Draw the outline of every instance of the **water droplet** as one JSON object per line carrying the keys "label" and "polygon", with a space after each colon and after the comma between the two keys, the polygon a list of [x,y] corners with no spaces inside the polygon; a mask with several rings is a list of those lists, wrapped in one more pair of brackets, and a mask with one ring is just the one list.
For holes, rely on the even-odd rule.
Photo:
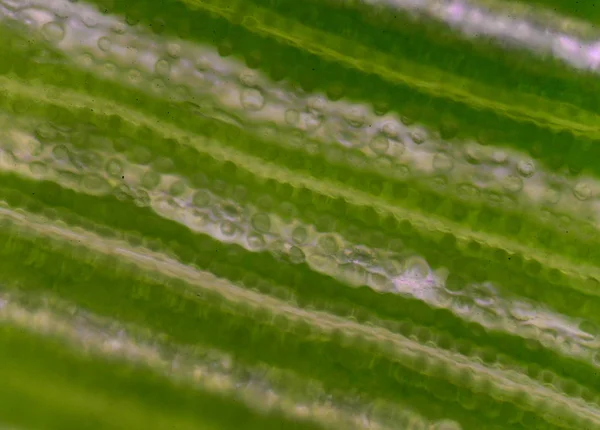
{"label": "water droplet", "polygon": [[95,14],[85,14],[82,19],[84,25],[88,27],[89,28],[93,28],[97,26],[98,24],[98,20]]}
{"label": "water droplet", "polygon": [[64,145],[56,145],[53,149],[53,156],[57,159],[64,162],[65,161],[69,161],[71,157],[70,156],[70,152],[68,148]]}
{"label": "water droplet", "polygon": [[185,181],[181,180],[177,180],[171,185],[169,189],[169,193],[173,196],[178,197],[184,194],[184,193],[186,189],[186,185]]}
{"label": "water droplet", "polygon": [[292,246],[289,251],[289,253],[290,261],[294,264],[300,264],[304,262],[305,260],[305,255],[303,251],[298,247],[294,246]]}
{"label": "water droplet", "polygon": [[415,130],[411,130],[410,135],[413,142],[418,145],[424,143],[427,138],[427,134],[424,130],[418,129],[413,129]]}
{"label": "water droplet", "polygon": [[164,59],[159,59],[155,64],[154,69],[155,73],[162,76],[168,76],[170,73],[170,62]]}
{"label": "water droplet", "polygon": [[154,92],[159,93],[163,93],[166,88],[166,84],[160,79],[154,79],[151,84],[151,87]]}
{"label": "water droplet", "polygon": [[290,109],[285,112],[285,120],[288,125],[296,125],[298,122],[300,118],[300,114],[297,110]]}
{"label": "water droplet", "polygon": [[421,257],[411,257],[405,261],[406,269],[405,275],[418,279],[426,279],[430,272],[430,268],[427,262]]}
{"label": "water droplet", "polygon": [[253,111],[257,111],[263,108],[265,101],[264,97],[260,90],[253,88],[245,88],[241,93],[240,100],[243,107],[248,110]]}
{"label": "water droplet", "polygon": [[382,155],[386,154],[390,145],[389,140],[388,138],[382,135],[376,135],[371,141],[369,146],[373,151],[375,154]]}
{"label": "water droplet", "polygon": [[356,106],[351,108],[345,113],[344,118],[348,124],[354,127],[358,128],[364,126],[366,121],[366,113],[360,107]]}
{"label": "water droplet", "polygon": [[167,54],[173,58],[179,58],[181,54],[182,49],[180,45],[176,43],[170,43],[167,47]]}
{"label": "water droplet", "polygon": [[228,221],[223,221],[220,225],[220,230],[222,234],[228,237],[231,237],[235,235],[237,231],[238,230],[236,225],[232,222]]}
{"label": "water droplet", "polygon": [[266,244],[264,239],[262,235],[254,233],[251,233],[247,238],[247,242],[249,247],[253,250],[260,250],[264,249]]}
{"label": "water droplet", "polygon": [[517,192],[521,190],[523,186],[523,180],[518,176],[514,175],[510,175],[506,177],[505,177],[502,184],[504,189],[508,192],[513,193]]}
{"label": "water droplet", "polygon": [[111,40],[107,37],[103,36],[104,37],[99,38],[97,44],[99,49],[107,53],[110,49],[112,44]]}
{"label": "water droplet", "polygon": [[211,200],[211,196],[209,192],[205,190],[200,190],[193,194],[192,202],[195,206],[200,208],[209,206]]}
{"label": "water droplet", "polygon": [[106,170],[109,175],[115,178],[121,178],[123,172],[123,168],[122,164],[119,160],[115,159],[112,159],[107,162],[106,166]]}
{"label": "water droplet", "polygon": [[339,244],[335,236],[331,235],[323,235],[318,240],[318,244],[325,254],[331,255],[337,253],[339,249]]}
{"label": "water droplet", "polygon": [[382,127],[382,133],[386,136],[391,139],[396,139],[399,137],[400,133],[400,125],[393,121],[390,121],[385,123]]}
{"label": "water droplet", "polygon": [[44,123],[39,126],[36,130],[36,135],[42,140],[51,140],[57,137],[57,131],[50,124]]}
{"label": "water droplet", "polygon": [[589,184],[583,182],[577,183],[573,189],[573,193],[576,198],[583,201],[588,199],[593,196],[592,195],[593,193],[592,189]]}
{"label": "water droplet", "polygon": [[42,28],[42,32],[47,41],[54,42],[60,42],[64,38],[65,34],[65,30],[62,24],[52,21],[44,24]]}
{"label": "water droplet", "polygon": [[102,194],[110,192],[111,188],[110,184],[103,178],[99,175],[91,174],[92,175],[87,175],[82,178],[82,186],[92,192],[98,193],[102,193]]}
{"label": "water droplet", "polygon": [[265,233],[269,231],[271,227],[271,223],[269,215],[265,213],[257,213],[252,217],[251,222],[253,228],[258,231]]}
{"label": "water droplet", "polygon": [[518,162],[517,169],[518,173],[524,177],[528,178],[532,176],[535,172],[535,164],[530,160],[524,161],[526,160],[523,160]]}
{"label": "water droplet", "polygon": [[302,226],[298,226],[293,230],[292,235],[292,241],[297,244],[304,244],[306,241],[308,237],[308,232],[306,228]]}
{"label": "water droplet", "polygon": [[142,75],[140,71],[136,69],[130,69],[127,75],[129,81],[134,85],[139,83],[142,79]]}
{"label": "water droplet", "polygon": [[142,186],[148,189],[153,189],[157,187],[160,183],[161,179],[161,175],[159,173],[152,171],[147,171],[142,177],[141,182]]}
{"label": "water droplet", "polygon": [[252,70],[244,70],[240,75],[239,77],[241,84],[250,87],[255,87],[258,83],[258,76],[256,72]]}

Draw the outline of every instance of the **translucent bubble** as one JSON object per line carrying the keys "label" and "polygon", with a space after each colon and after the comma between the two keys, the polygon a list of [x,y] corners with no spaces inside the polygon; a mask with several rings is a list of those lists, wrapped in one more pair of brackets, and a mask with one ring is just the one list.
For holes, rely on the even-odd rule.
{"label": "translucent bubble", "polygon": [[170,194],[177,197],[182,195],[185,191],[186,189],[186,185],[185,181],[181,180],[177,180],[179,181],[176,181],[170,186],[169,191]]}
{"label": "translucent bubble", "polygon": [[302,226],[297,226],[292,232],[292,241],[297,244],[304,244],[307,240],[308,236],[308,232],[306,228]]}
{"label": "translucent bubble", "polygon": [[391,279],[386,276],[379,273],[369,273],[369,277],[373,288],[379,291],[385,292],[393,290],[394,285]]}
{"label": "translucent bubble", "polygon": [[436,170],[442,172],[446,172],[452,169],[454,164],[452,158],[445,154],[441,153],[434,154],[434,157],[432,163],[432,167]]}
{"label": "translucent bubble", "polygon": [[371,141],[369,145],[371,149],[374,152],[379,155],[383,155],[387,152],[390,145],[389,140],[387,137],[380,135],[376,135]]}
{"label": "translucent bubble", "polygon": [[240,99],[242,106],[246,109],[252,111],[258,111],[264,107],[265,101],[264,97],[261,91],[255,88],[246,88],[241,92]]}
{"label": "translucent bubble", "polygon": [[43,140],[51,140],[57,137],[57,133],[56,129],[49,124],[45,123],[37,127],[35,132],[38,137],[39,138]]}
{"label": "translucent bubble", "polygon": [[85,175],[82,179],[82,186],[86,189],[90,190],[91,192],[102,193],[107,193],[111,190],[111,186],[105,179],[98,175],[92,174],[90,175]]}
{"label": "translucent bubble", "polygon": [[122,164],[119,160],[115,159],[110,159],[107,163],[105,168],[108,174],[113,177],[116,178],[121,178],[123,173],[123,168]]}
{"label": "translucent bubble", "polygon": [[94,65],[94,58],[91,54],[87,53],[83,53],[76,58],[77,63],[81,66],[85,68],[88,68]]}
{"label": "translucent bubble", "polygon": [[93,14],[85,14],[82,18],[83,24],[89,28],[93,28],[97,26],[98,25],[98,21],[97,17]]}
{"label": "translucent bubble", "polygon": [[223,221],[220,225],[220,230],[223,235],[228,237],[232,237],[237,233],[238,229],[235,223],[228,221]]}
{"label": "translucent bubble", "polygon": [[271,221],[269,215],[265,213],[257,213],[252,217],[251,222],[252,227],[259,232],[265,233],[270,231],[271,225]]}
{"label": "translucent bubble", "polygon": [[285,112],[285,119],[286,123],[290,125],[297,125],[300,119],[300,113],[296,110],[290,109]]}
{"label": "translucent bubble", "polygon": [[259,234],[253,233],[247,237],[247,242],[249,247],[253,250],[260,250],[264,249],[266,244],[263,236]]}
{"label": "translucent bubble", "polygon": [[465,280],[460,276],[456,274],[452,273],[447,276],[445,285],[447,290],[453,292],[457,292],[462,290],[465,288],[466,284]]}
{"label": "translucent bubble", "polygon": [[111,31],[116,34],[125,34],[127,30],[127,26],[126,23],[122,22],[115,22],[111,27]]}
{"label": "translucent bubble", "polygon": [[406,270],[406,275],[418,279],[424,279],[428,276],[430,272],[430,268],[427,262],[421,257],[414,256],[407,259],[405,264]]}
{"label": "translucent bubble", "polygon": [[583,201],[588,199],[592,196],[593,192],[591,187],[587,183],[581,182],[577,184],[576,184],[574,188],[573,189],[573,193],[576,198]]}
{"label": "translucent bubble", "polygon": [[400,133],[400,127],[396,122],[390,121],[384,124],[382,128],[382,133],[386,136],[391,139],[396,139],[399,137]]}
{"label": "translucent bubble", "polygon": [[161,175],[158,173],[154,171],[147,171],[142,177],[141,182],[142,186],[148,189],[153,189],[157,187],[160,183],[161,179]]}
{"label": "translucent bubble", "polygon": [[517,169],[518,173],[522,176],[528,178],[532,176],[535,172],[535,166],[534,162],[529,160],[527,161],[522,161],[524,160],[518,162]]}
{"label": "translucent bubble", "polygon": [[192,203],[197,207],[206,207],[210,204],[211,198],[211,196],[209,192],[205,190],[200,190],[195,193],[194,194],[192,198]]}
{"label": "translucent bubble", "polygon": [[337,253],[339,250],[339,244],[335,236],[331,235],[323,235],[318,240],[318,244],[321,249],[327,254],[331,255]]}
{"label": "translucent bubble", "polygon": [[503,181],[503,188],[507,191],[511,193],[513,193],[517,192],[521,190],[523,186],[523,180],[518,176],[514,175],[510,175],[506,177],[505,177]]}
{"label": "translucent bubble", "polygon": [[315,267],[318,270],[325,272],[331,271],[335,271],[340,270],[335,259],[329,255],[325,255],[320,253],[315,253],[307,255],[307,259],[311,266]]}
{"label": "translucent bubble", "polygon": [[494,151],[490,158],[493,163],[498,164],[505,164],[508,160],[508,155],[506,152],[502,151]]}
{"label": "translucent bubble", "polygon": [[112,44],[111,40],[108,37],[104,36],[100,38],[99,37],[97,44],[99,49],[107,53],[110,49]]}
{"label": "translucent bubble", "polygon": [[64,145],[56,145],[53,149],[52,153],[55,158],[61,161],[70,161],[70,157],[71,158],[69,149]]}
{"label": "translucent bubble", "polygon": [[154,92],[159,93],[159,94],[164,92],[166,88],[166,86],[165,82],[160,79],[154,79],[151,84],[151,87]]}
{"label": "translucent bubble", "polygon": [[181,56],[182,46],[176,43],[169,43],[167,47],[167,54],[173,58],[178,58]]}
{"label": "translucent bubble", "polygon": [[344,118],[348,124],[354,127],[361,127],[365,125],[366,121],[366,114],[363,109],[357,106],[351,108],[344,114]]}
{"label": "translucent bubble", "polygon": [[110,62],[106,62],[103,66],[102,71],[103,74],[110,77],[115,76],[118,70],[118,68],[115,63]]}
{"label": "translucent bubble", "polygon": [[300,264],[304,262],[306,258],[304,252],[298,247],[294,246],[290,248],[289,253],[290,261],[295,264]]}
{"label": "translucent bubble", "polygon": [[249,87],[253,87],[257,85],[258,83],[258,76],[256,72],[252,70],[244,70],[244,71],[240,73],[239,79],[242,84]]}
{"label": "translucent bubble", "polygon": [[47,41],[54,42],[59,42],[64,38],[65,34],[65,30],[63,25],[57,22],[52,21],[44,24],[42,28],[42,32]]}
{"label": "translucent bubble", "polygon": [[242,217],[242,209],[234,204],[232,203],[227,202],[222,205],[222,211],[224,216],[231,220],[239,221]]}
{"label": "translucent bubble", "polygon": [[142,74],[139,70],[135,69],[128,70],[127,77],[130,83],[135,85],[140,83],[142,79]]}
{"label": "translucent bubble", "polygon": [[210,59],[205,57],[199,57],[196,61],[195,65],[197,70],[205,72],[206,71],[210,71],[212,68],[212,64]]}
{"label": "translucent bubble", "polygon": [[163,59],[159,59],[155,64],[154,69],[155,73],[162,76],[167,76],[170,74],[170,70],[171,68],[170,64],[167,60]]}
{"label": "translucent bubble", "polygon": [[146,207],[150,206],[151,201],[150,197],[146,191],[142,190],[137,190],[134,197],[134,203],[139,207]]}
{"label": "translucent bubble", "polygon": [[419,129],[415,129],[410,132],[411,140],[416,144],[422,144],[427,138],[427,133],[423,130]]}
{"label": "translucent bubble", "polygon": [[323,97],[319,96],[315,96],[310,98],[307,102],[307,107],[308,111],[318,116],[322,115],[325,110],[327,106],[327,102]]}

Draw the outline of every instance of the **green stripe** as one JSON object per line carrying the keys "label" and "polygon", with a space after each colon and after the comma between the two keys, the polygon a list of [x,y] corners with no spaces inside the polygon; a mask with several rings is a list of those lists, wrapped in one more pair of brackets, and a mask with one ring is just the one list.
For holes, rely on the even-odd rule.
{"label": "green stripe", "polygon": [[[494,205],[485,193],[469,198],[457,183],[437,189],[432,174],[409,173],[407,178],[394,177],[395,164],[386,170],[364,154],[289,128],[281,128],[218,104],[211,93],[181,101],[168,100],[179,83],[166,77],[163,95],[152,94],[77,66],[74,51],[61,50],[30,30],[0,23],[0,104],[3,151],[28,152],[25,139],[35,137],[43,150],[55,151],[46,176],[35,176],[37,165],[2,165],[0,173],[0,283],[4,291],[30,297],[53,297],[124,326],[140,327],[151,339],[182,347],[225,351],[243,369],[271,369],[294,378],[282,380],[284,402],[295,402],[315,384],[315,402],[325,404],[324,392],[376,410],[381,403],[414,412],[438,430],[446,428],[443,419],[457,422],[461,429],[546,429],[599,428],[597,355],[594,351],[600,320],[598,232],[593,220],[595,197],[578,208],[549,208],[530,197],[506,196],[502,205]],[[510,148],[527,153],[558,184],[599,178],[597,78],[558,61],[486,40],[469,39],[445,26],[356,2],[265,0],[226,2],[221,0],[133,1],[97,0],[104,13],[125,16],[126,32],[149,27],[155,34],[138,38],[176,36],[188,43],[209,45],[222,56],[240,60],[296,94],[324,93],[329,99],[373,106],[377,114],[392,113],[435,130],[456,150],[475,140],[497,149]],[[293,420],[292,407],[262,411],[234,396],[188,385],[133,360],[97,356],[46,333],[5,320],[0,335],[0,371],[0,420],[20,428],[309,428],[336,427],[325,416]],[[208,192],[242,211],[259,210],[268,218],[315,228],[318,236],[336,234],[350,244],[392,252],[396,261],[375,261],[376,266],[409,264],[409,257],[421,257],[439,276],[449,271],[446,289],[457,290],[490,281],[498,290],[489,309],[507,313],[493,321],[508,321],[519,300],[528,299],[536,312],[558,316],[595,339],[587,343],[557,328],[535,328],[560,322],[535,320],[509,326],[478,324],[477,297],[452,297],[449,305],[404,294],[376,291],[364,268],[354,263],[322,269],[277,245],[254,252],[221,237],[193,231],[182,222],[164,216],[143,197],[153,187],[133,189],[141,198],[119,191],[118,186],[140,182],[129,175],[142,166],[153,174],[183,179],[187,191]],[[102,179],[111,156],[124,160],[122,178]],[[382,421],[394,428],[409,428],[410,413]],[[81,168],[70,174],[59,159],[66,154]],[[472,313],[451,311],[462,299]],[[427,281],[411,279],[416,288],[427,289]],[[357,285],[346,276],[351,271],[361,280]],[[178,198],[173,188],[165,197]]]}

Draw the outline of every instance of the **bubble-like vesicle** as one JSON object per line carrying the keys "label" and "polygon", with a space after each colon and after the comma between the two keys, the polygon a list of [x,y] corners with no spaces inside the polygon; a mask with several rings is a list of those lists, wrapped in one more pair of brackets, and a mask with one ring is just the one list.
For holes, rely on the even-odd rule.
{"label": "bubble-like vesicle", "polygon": [[533,161],[522,161],[524,160],[518,162],[517,169],[519,174],[524,177],[528,178],[534,175],[535,171],[535,165]]}
{"label": "bubble-like vesicle", "polygon": [[192,203],[197,207],[201,208],[208,207],[211,201],[211,196],[209,192],[205,190],[200,190],[195,193],[194,194],[192,198]]}
{"label": "bubble-like vesicle", "polygon": [[371,149],[375,154],[382,155],[386,154],[390,146],[388,138],[382,135],[376,135],[371,141],[369,145]]}
{"label": "bubble-like vesicle", "polygon": [[509,175],[503,179],[503,187],[507,192],[511,193],[515,193],[519,191],[523,188],[523,179],[516,175]]}
{"label": "bubble-like vesicle", "polygon": [[592,197],[593,193],[592,189],[589,184],[588,184],[584,182],[579,182],[581,183],[576,184],[574,188],[573,189],[573,193],[574,195],[577,199],[582,201],[590,199]]}
{"label": "bubble-like vesicle", "polygon": [[241,91],[240,97],[240,101],[244,109],[251,111],[258,111],[263,108],[265,103],[265,99],[263,93],[259,90],[255,88],[247,88]]}
{"label": "bubble-like vesicle", "polygon": [[171,66],[169,62],[165,59],[159,59],[155,64],[154,69],[155,73],[161,76],[167,76],[170,74]]}
{"label": "bubble-like vesicle", "polygon": [[97,45],[100,50],[104,52],[108,52],[111,48],[112,44],[111,40],[107,37],[103,36],[98,39]]}
{"label": "bubble-like vesicle", "polygon": [[319,246],[325,254],[332,255],[338,252],[340,247],[339,243],[335,236],[331,235],[323,235],[318,240],[318,244]]}
{"label": "bubble-like vesicle", "polygon": [[452,273],[447,276],[445,285],[447,290],[453,292],[457,292],[461,291],[466,287],[466,283],[464,279],[460,276],[456,274]]}
{"label": "bubble-like vesicle", "polygon": [[304,262],[306,258],[304,253],[301,248],[297,247],[298,246],[294,246],[292,247],[291,247],[288,253],[289,255],[290,261],[295,264],[300,264]]}
{"label": "bubble-like vesicle", "polygon": [[293,242],[299,245],[305,244],[308,238],[308,233],[307,229],[303,226],[297,226],[292,232],[292,238]]}
{"label": "bubble-like vesicle", "polygon": [[120,160],[114,159],[112,159],[107,162],[106,166],[106,170],[107,172],[111,177],[118,178],[122,177],[123,173],[123,166]]}
{"label": "bubble-like vesicle", "polygon": [[251,224],[254,229],[259,232],[266,233],[270,231],[271,227],[271,221],[269,215],[266,213],[258,213],[253,216],[251,220]]}
{"label": "bubble-like vesicle", "polygon": [[54,43],[59,42],[63,40],[65,36],[65,29],[64,25],[60,23],[55,21],[51,21],[43,25],[42,29],[42,33],[45,38],[49,41]]}

